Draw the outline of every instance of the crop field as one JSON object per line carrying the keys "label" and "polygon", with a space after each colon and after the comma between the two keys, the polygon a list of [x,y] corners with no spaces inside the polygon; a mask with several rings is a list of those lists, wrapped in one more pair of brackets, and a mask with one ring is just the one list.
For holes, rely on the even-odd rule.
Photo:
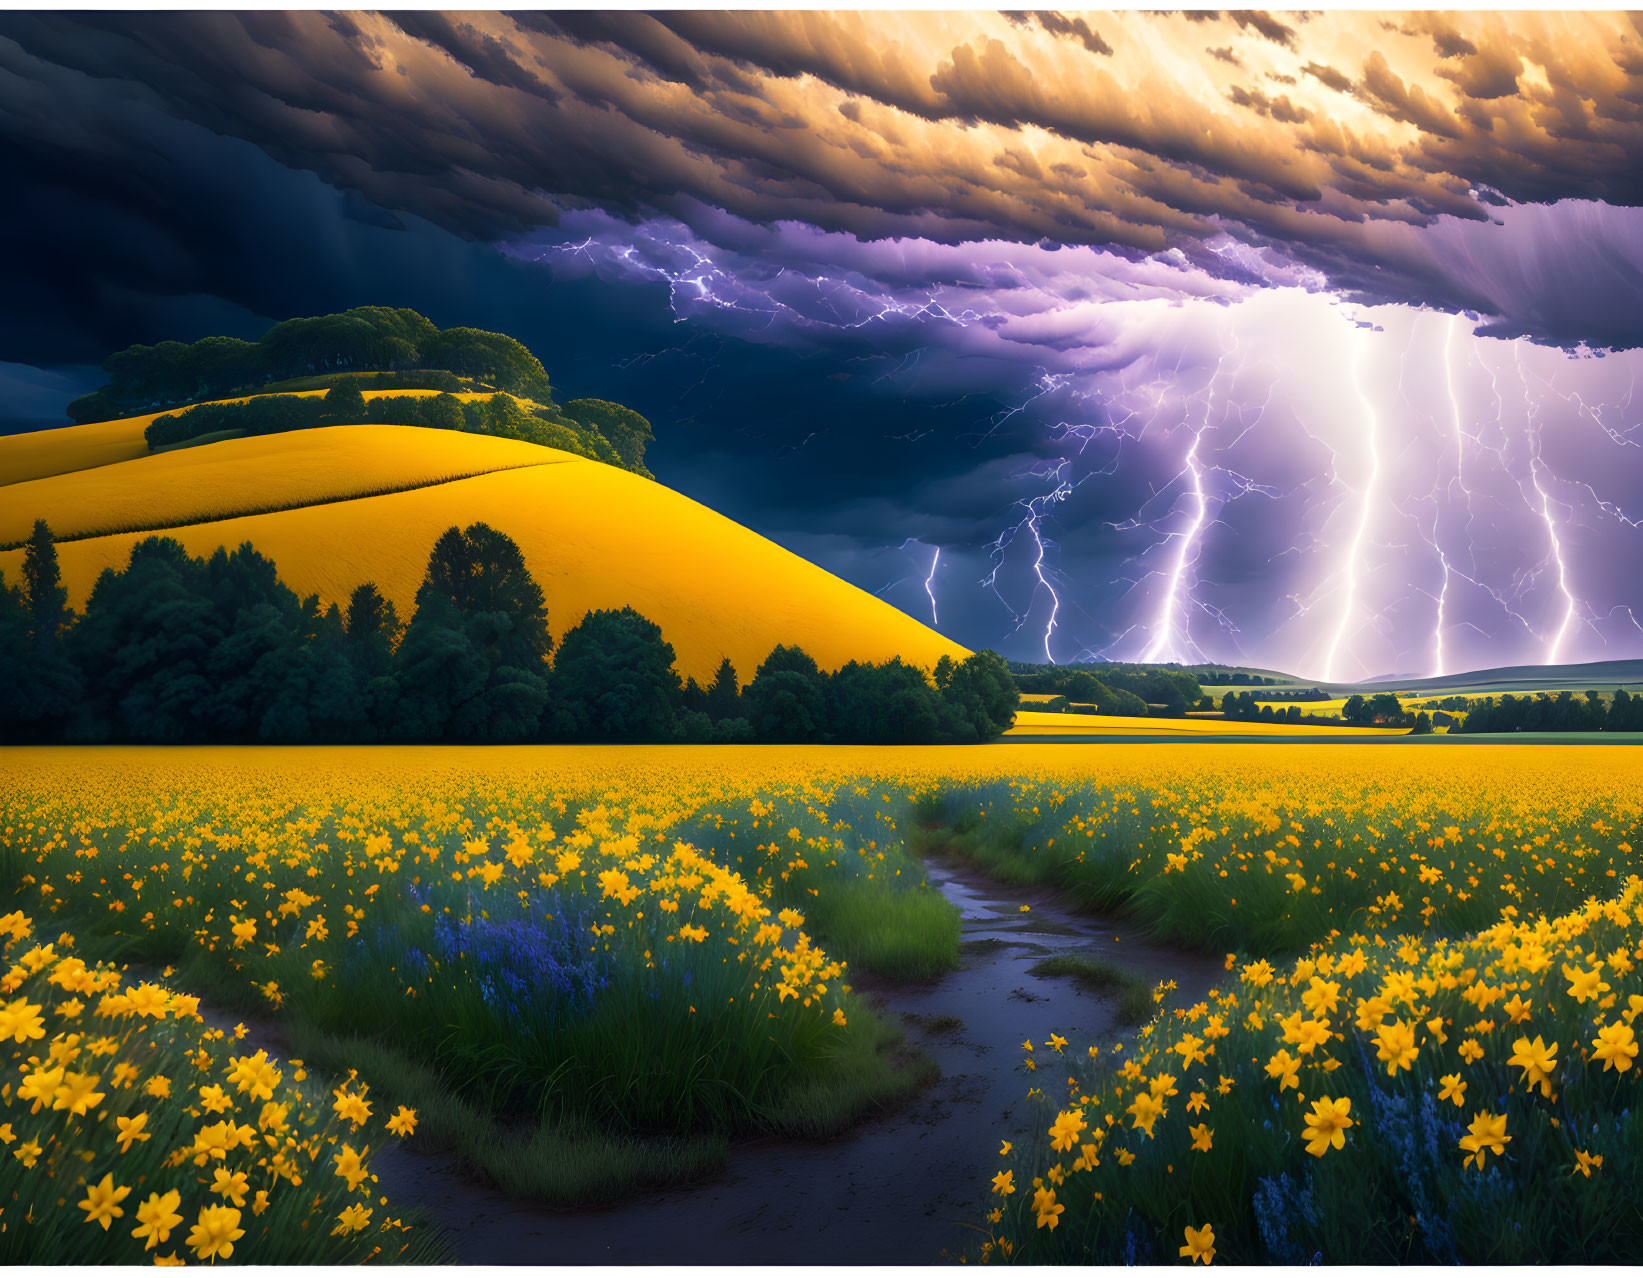
{"label": "crop field", "polygon": [[[144,431],[162,413],[180,413],[193,405],[185,405],[150,414],[0,437],[0,485],[9,485],[82,471],[150,456]],[[380,391],[367,389],[362,392],[367,402],[383,396],[433,396],[440,392],[414,389]],[[488,396],[486,392],[458,392],[455,398],[465,401]],[[323,389],[289,392],[302,397],[317,397],[326,393]],[[211,402],[241,403],[252,397],[247,396]],[[533,402],[522,398],[521,403],[528,405]]]}
{"label": "crop field", "polygon": [[[725,747],[9,750],[0,755],[5,872],[15,898],[6,1025],[31,1093],[10,1100],[13,1178],[3,1189],[37,1204],[36,1225],[98,1257],[142,1258],[135,1212],[103,1230],[100,1205],[180,1194],[164,1212],[204,1231],[183,1253],[203,1260],[239,1186],[237,1259],[273,1257],[291,1231],[260,1230],[257,1202],[298,1210],[262,1147],[173,1155],[210,1123],[258,1123],[267,1070],[192,1021],[193,998],[277,1022],[309,1065],[343,1081],[330,1105],[290,1100],[294,1146],[337,1160],[360,1094],[419,1146],[453,1149],[479,1177],[542,1201],[579,1202],[702,1174],[737,1133],[826,1136],[911,1087],[883,1050],[891,1036],[853,987],[860,972],[930,979],[957,964],[957,912],[923,877],[923,856],[956,855],[1006,882],[1042,884],[1177,946],[1227,955],[1225,986],[1190,1008],[1158,990],[1159,1018],[1120,1041],[1077,1042],[1076,1028],[1021,1048],[1032,1130],[1001,1133],[999,1163],[972,1172],[995,1188],[975,1260],[1117,1262],[1215,1253],[1225,1261],[1619,1261],[1643,1246],[1634,1200],[1642,1138],[1633,1023],[1643,1006],[1643,881],[1637,877],[1643,782],[1628,751],[1578,746],[1306,746],[1255,746]],[[336,1199],[313,1207],[307,1256],[393,1256],[422,1236],[390,1204],[359,1200],[369,1222]],[[146,1122],[160,1140],[121,1142],[153,1071],[173,1080]],[[171,1056],[214,1052],[198,1083]],[[304,1180],[351,1194],[349,1174]]]}
{"label": "crop field", "polygon": [[558,464],[582,459],[521,441],[399,426],[359,425],[232,440],[97,467],[91,470],[7,485],[5,508],[0,514],[0,545],[18,545],[26,540],[34,520],[44,518],[60,542],[131,530],[161,529],[248,514],[275,504],[286,508],[339,501],[378,492],[419,487],[521,466]]}
{"label": "crop field", "polygon": [[1017,712],[1014,726],[1005,733],[1005,737],[1040,736],[1170,736],[1183,738],[1225,736],[1302,739],[1335,736],[1403,736],[1407,729],[1365,728],[1327,725],[1278,723],[1255,721],[1231,721],[1219,718],[1163,718],[1076,714],[1023,710]]}

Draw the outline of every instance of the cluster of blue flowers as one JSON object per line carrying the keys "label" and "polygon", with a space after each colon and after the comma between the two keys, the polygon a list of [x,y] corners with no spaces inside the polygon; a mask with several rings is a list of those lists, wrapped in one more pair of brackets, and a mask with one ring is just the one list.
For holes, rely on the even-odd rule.
{"label": "cluster of blue flowers", "polygon": [[520,911],[507,917],[488,917],[474,909],[467,918],[441,914],[434,923],[434,951],[447,971],[467,973],[474,982],[487,1009],[512,1021],[545,1021],[562,1023],[592,1008],[599,992],[612,982],[608,958],[590,943],[591,923],[584,921],[581,905],[569,904],[556,892],[538,894],[520,903]]}

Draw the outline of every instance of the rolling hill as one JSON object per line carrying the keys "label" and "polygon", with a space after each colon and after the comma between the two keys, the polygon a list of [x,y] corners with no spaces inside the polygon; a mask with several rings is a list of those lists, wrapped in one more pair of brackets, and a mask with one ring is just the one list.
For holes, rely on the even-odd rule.
{"label": "rolling hill", "polygon": [[[727,656],[745,681],[776,643],[800,644],[825,668],[894,656],[928,668],[944,654],[962,658],[968,651],[878,599],[675,491],[630,472],[538,445],[458,432],[380,425],[343,426],[224,441],[145,456],[115,446],[122,439],[142,450],[143,418],[0,440],[0,541],[15,543],[39,516],[51,522],[70,604],[81,607],[102,569],[124,564],[135,541],[158,532],[174,537],[196,556],[249,541],[275,562],[282,578],[297,592],[344,604],[355,586],[372,580],[408,619],[434,540],[450,525],[487,522],[517,541],[546,598],[556,639],[591,609],[631,606],[658,624],[677,653],[679,672],[705,682]],[[0,570],[17,582],[23,551],[0,551]]]}

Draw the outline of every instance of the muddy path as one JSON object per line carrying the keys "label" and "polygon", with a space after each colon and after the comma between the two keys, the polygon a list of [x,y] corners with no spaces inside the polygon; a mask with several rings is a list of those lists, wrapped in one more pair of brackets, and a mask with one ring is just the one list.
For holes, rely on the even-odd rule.
{"label": "muddy path", "polygon": [[1053,1030],[1080,1047],[1097,1036],[1108,1039],[1115,1033],[1115,1000],[1084,992],[1068,979],[1032,977],[1027,970],[1046,955],[1069,950],[1104,957],[1149,977],[1178,981],[1178,998],[1198,999],[1224,974],[1215,960],[1127,938],[1124,927],[1060,907],[1047,890],[1006,888],[959,864],[931,859],[928,879],[962,910],[963,948],[961,967],[928,986],[863,981],[860,987],[941,1067],[941,1079],[901,1108],[825,1145],[763,1140],[735,1146],[721,1176],[691,1188],[646,1194],[609,1208],[568,1211],[528,1203],[472,1183],[448,1158],[388,1146],[371,1159],[382,1191],[404,1206],[420,1206],[450,1232],[459,1264],[931,1264],[957,1256],[980,1219],[999,1142],[1015,1138],[1029,1118],[1021,1041],[1042,1044]]}

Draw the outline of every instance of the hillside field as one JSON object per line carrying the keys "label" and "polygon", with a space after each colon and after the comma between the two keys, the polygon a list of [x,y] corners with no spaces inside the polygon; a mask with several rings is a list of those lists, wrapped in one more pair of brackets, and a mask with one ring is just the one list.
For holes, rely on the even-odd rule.
{"label": "hillside field", "polygon": [[[370,580],[409,618],[435,540],[448,526],[486,522],[516,540],[545,595],[556,640],[591,609],[632,607],[658,624],[676,651],[680,673],[706,683],[723,657],[729,657],[745,681],[777,643],[799,644],[825,668],[896,656],[929,669],[943,654],[962,658],[968,651],[891,606],[677,492],[627,471],[534,445],[463,433],[388,426],[332,427],[223,442],[133,459],[107,458],[109,432],[102,424],[58,430],[64,459],[57,474],[10,481],[0,493],[5,540],[16,541],[40,515],[65,537],[133,523],[142,529],[63,542],[57,550],[71,606],[82,607],[100,571],[123,564],[137,539],[163,531],[198,556],[251,541],[295,591],[344,606],[355,587]],[[0,570],[17,582],[23,551],[0,552]],[[0,460],[14,477],[41,459],[28,452]],[[95,455],[105,460],[65,474],[69,464]],[[373,497],[372,491],[418,483],[427,485]],[[141,426],[126,423],[140,443]]]}

